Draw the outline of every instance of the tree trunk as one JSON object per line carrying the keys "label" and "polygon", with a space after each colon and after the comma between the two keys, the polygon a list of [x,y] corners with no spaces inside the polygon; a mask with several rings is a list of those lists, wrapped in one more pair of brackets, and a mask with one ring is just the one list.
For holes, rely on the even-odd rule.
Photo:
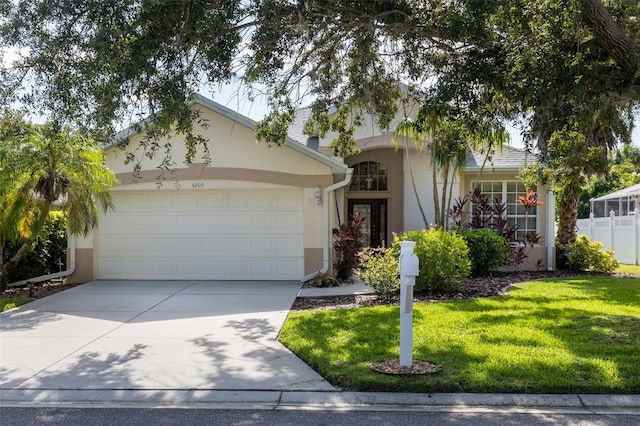
{"label": "tree trunk", "polygon": [[436,225],[437,225],[439,213],[439,200],[437,178],[437,173],[435,165],[434,166],[432,162],[432,168],[433,190],[434,208]]}
{"label": "tree trunk", "polygon": [[443,183],[441,200],[440,209],[438,213],[439,220],[439,225],[442,229],[446,230],[446,217],[447,195],[447,191],[449,175],[449,164],[447,163],[443,168]]}
{"label": "tree trunk", "polygon": [[571,244],[575,242],[577,233],[576,232],[576,226],[578,214],[578,204],[579,194],[571,194],[564,197],[560,204],[559,219],[557,235],[559,243],[564,244]]}
{"label": "tree trunk", "polygon": [[4,258],[4,238],[1,234],[0,237],[0,292],[2,292],[6,289],[6,285],[8,281],[8,280],[4,278],[6,277],[3,258]]}
{"label": "tree trunk", "polygon": [[428,229],[429,227],[428,221],[422,205],[422,204],[415,182],[414,176],[409,155],[409,150],[407,142],[405,140],[405,149],[406,157],[409,169],[410,176],[414,193],[415,195],[419,210],[421,214],[423,221],[425,225],[425,229]]}
{"label": "tree trunk", "polygon": [[610,55],[621,68],[628,70],[632,70],[638,68],[639,61],[638,54],[638,47],[622,30],[615,21],[609,11],[600,0],[582,0],[583,19],[593,32],[597,43],[602,48]]}

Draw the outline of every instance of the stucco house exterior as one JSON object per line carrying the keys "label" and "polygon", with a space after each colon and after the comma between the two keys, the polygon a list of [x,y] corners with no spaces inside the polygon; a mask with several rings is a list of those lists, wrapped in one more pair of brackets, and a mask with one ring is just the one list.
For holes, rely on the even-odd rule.
{"label": "stucco house exterior", "polygon": [[[301,110],[284,147],[273,147],[255,141],[255,124],[252,120],[199,95],[193,102],[208,126],[195,128],[208,140],[212,160],[210,166],[199,161],[184,165],[185,147],[182,137],[173,137],[171,141],[172,157],[177,164],[173,173],[165,172],[165,181],[159,186],[158,159],[143,159],[140,175],[134,175],[131,164],[125,165],[125,155],[133,150],[143,136],[130,134],[128,147],[110,146],[105,149],[106,162],[121,182],[112,191],[115,209],[101,216],[98,227],[88,235],[75,240],[75,269],[68,282],[82,282],[99,279],[307,280],[320,270],[329,270],[332,261],[331,229],[358,211],[369,217],[370,245],[390,244],[394,232],[424,228],[408,172],[409,162],[428,217],[433,218],[431,169],[429,153],[395,148],[391,143],[392,132],[379,130],[371,118],[355,134],[361,154],[343,159],[333,158],[325,149],[333,135],[311,141],[301,132],[306,111]],[[501,155],[495,154],[478,180],[485,191],[505,197],[518,224],[541,233],[544,243],[532,250],[531,260],[543,259],[543,268],[552,267],[553,261],[545,242],[554,240],[547,230],[553,211],[541,208],[526,218],[518,216],[515,196],[523,192],[515,178],[516,171],[527,159],[523,151],[508,149]],[[483,158],[479,153],[469,153],[466,170],[455,178],[454,196],[467,193],[476,182]],[[537,188],[542,201],[552,206],[551,193],[544,188]]]}

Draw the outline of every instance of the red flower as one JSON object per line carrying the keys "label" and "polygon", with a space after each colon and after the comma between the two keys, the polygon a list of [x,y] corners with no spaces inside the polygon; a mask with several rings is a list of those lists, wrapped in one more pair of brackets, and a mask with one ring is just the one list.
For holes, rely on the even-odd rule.
{"label": "red flower", "polygon": [[523,204],[524,207],[528,210],[538,205],[544,205],[544,203],[538,199],[538,195],[531,189],[527,189],[525,196],[518,196],[518,201]]}

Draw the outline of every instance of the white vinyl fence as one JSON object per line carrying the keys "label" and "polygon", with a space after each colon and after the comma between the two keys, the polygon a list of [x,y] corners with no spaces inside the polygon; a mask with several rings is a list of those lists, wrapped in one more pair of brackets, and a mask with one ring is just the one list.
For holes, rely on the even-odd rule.
{"label": "white vinyl fence", "polygon": [[615,257],[622,264],[640,265],[640,213],[637,208],[627,216],[615,216],[615,212],[611,211],[610,216],[602,218],[594,218],[592,213],[590,218],[586,219],[581,219],[577,220],[578,235],[586,235],[593,241],[600,241],[603,245],[605,249],[612,249],[615,253]]}

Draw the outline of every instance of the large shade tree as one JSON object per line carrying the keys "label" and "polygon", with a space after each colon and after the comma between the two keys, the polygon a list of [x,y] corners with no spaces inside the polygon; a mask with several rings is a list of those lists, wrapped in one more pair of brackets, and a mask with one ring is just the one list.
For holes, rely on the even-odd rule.
{"label": "large shade tree", "polygon": [[384,128],[395,112],[399,81],[407,82],[412,88],[428,89],[427,96],[465,106],[473,112],[485,107],[495,118],[520,118],[526,138],[536,144],[545,160],[549,159],[548,144],[553,135],[578,131],[589,145],[603,147],[602,157],[616,140],[628,138],[629,109],[639,100],[640,17],[637,0],[485,0],[312,0],[196,0],[173,2],[146,0],[86,1],[82,0],[1,1],[0,30],[4,44],[12,49],[0,78],[0,93],[7,101],[17,98],[54,119],[74,121],[107,134],[120,121],[133,121],[150,116],[147,141],[141,147],[151,155],[162,150],[157,138],[170,130],[185,134],[188,147],[186,161],[192,161],[198,145],[206,143],[192,129],[194,114],[189,104],[190,96],[204,86],[239,78],[248,83],[263,83],[272,109],[258,128],[259,139],[282,144],[300,98],[312,99],[316,122],[324,122],[322,116],[332,107],[349,109],[353,121],[340,124],[343,136],[333,145],[336,155],[352,152],[352,126],[365,111],[374,114]]}
{"label": "large shade tree", "polygon": [[9,274],[40,236],[48,216],[55,203],[62,210],[67,218],[68,235],[86,234],[97,224],[99,208],[106,211],[112,207],[110,189],[117,181],[114,174],[104,163],[102,150],[91,138],[55,124],[35,125],[14,122],[10,125],[21,130],[3,132],[0,148],[0,167],[3,177],[0,181],[0,203],[3,208],[1,220],[0,246],[6,239],[15,240],[21,237],[22,244],[0,268],[0,291],[5,289]]}

